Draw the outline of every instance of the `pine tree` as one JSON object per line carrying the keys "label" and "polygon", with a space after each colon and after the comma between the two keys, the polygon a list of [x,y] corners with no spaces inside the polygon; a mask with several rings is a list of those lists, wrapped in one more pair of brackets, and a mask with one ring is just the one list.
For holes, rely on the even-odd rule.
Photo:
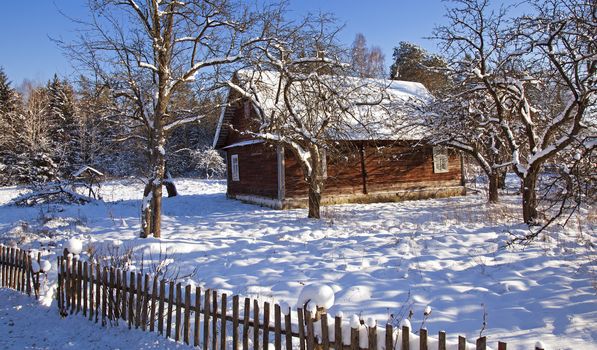
{"label": "pine tree", "polygon": [[449,84],[449,80],[445,69],[447,65],[443,58],[437,55],[432,55],[422,48],[414,44],[407,42],[400,42],[398,47],[394,48],[393,61],[391,68],[390,79],[397,80],[414,81],[422,83],[428,89],[433,93],[447,88]]}
{"label": "pine tree", "polygon": [[80,147],[79,132],[79,127],[76,115],[74,90],[68,81],[59,79],[55,74],[53,80],[48,83],[48,118],[50,125],[51,136],[54,153],[52,158],[58,163],[63,177],[68,175],[80,165],[81,161],[78,155]]}

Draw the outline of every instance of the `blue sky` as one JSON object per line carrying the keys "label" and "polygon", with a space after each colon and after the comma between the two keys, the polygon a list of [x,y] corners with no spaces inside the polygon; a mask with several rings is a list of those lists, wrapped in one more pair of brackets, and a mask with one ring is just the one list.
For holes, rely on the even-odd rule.
{"label": "blue sky", "polygon": [[[60,11],[70,16],[78,18],[84,17],[87,11],[84,0],[21,0],[3,2],[0,14],[0,63],[14,84],[18,85],[24,78],[43,83],[55,73],[69,77],[74,74],[70,63],[50,37],[68,39],[74,38],[76,25],[62,15]],[[429,36],[434,26],[443,22],[444,2],[433,0],[290,0],[290,8],[293,16],[302,16],[308,13],[327,12],[334,13],[345,28],[339,38],[349,46],[359,31],[364,34],[369,44],[381,46],[386,56],[386,65],[390,64],[394,46],[401,41],[409,41],[417,43],[431,51],[435,51],[435,44],[423,38]]]}

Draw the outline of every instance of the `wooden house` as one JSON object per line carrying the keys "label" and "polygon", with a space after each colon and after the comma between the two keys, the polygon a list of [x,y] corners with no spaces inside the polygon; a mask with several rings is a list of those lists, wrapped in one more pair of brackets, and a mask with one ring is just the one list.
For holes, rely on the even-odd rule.
{"label": "wooden house", "polygon": [[[383,202],[463,195],[465,191],[462,175],[462,159],[460,153],[452,150],[424,144],[415,131],[398,135],[356,138],[337,142],[339,152],[327,156],[325,188],[322,197],[322,204]],[[241,98],[235,90],[229,90],[228,104],[221,114],[214,141],[214,148],[226,152],[227,168],[227,197],[279,209],[307,207],[308,188],[300,164],[293,153],[281,146],[254,138],[241,131],[254,129],[255,106],[246,99]],[[417,98],[421,91],[427,92],[421,84],[412,82],[393,81],[389,87],[400,93],[401,98]],[[267,94],[262,95],[260,101],[268,100]]]}

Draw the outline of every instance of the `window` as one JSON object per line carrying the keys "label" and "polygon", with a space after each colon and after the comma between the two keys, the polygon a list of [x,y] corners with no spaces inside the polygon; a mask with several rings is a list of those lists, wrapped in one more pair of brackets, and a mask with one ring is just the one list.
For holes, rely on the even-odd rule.
{"label": "window", "polygon": [[237,154],[233,154],[232,156],[231,154],[231,167],[232,177],[232,181],[239,181],[239,171],[238,156]]}
{"label": "window", "polygon": [[444,173],[448,172],[448,152],[446,148],[440,147],[434,147],[433,150],[433,157],[434,173]]}

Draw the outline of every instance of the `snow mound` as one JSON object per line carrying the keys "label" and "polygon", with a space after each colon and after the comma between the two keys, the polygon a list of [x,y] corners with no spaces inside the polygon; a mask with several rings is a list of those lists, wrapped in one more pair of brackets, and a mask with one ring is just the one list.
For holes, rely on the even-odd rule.
{"label": "snow mound", "polygon": [[81,253],[83,249],[82,241],[76,238],[72,238],[67,241],[66,248],[70,254],[71,253],[77,255]]}
{"label": "snow mound", "polygon": [[318,306],[327,309],[331,308],[334,304],[335,297],[333,289],[329,286],[321,283],[311,283],[313,284],[306,285],[301,291],[298,298],[297,305],[298,308],[303,308],[306,303],[314,304]]}
{"label": "snow mound", "polygon": [[52,265],[51,264],[48,260],[41,260],[41,271],[46,272],[46,273],[51,270]]}
{"label": "snow mound", "polygon": [[37,273],[40,272],[40,267],[39,263],[35,260],[32,260],[31,264],[31,268],[33,273]]}

